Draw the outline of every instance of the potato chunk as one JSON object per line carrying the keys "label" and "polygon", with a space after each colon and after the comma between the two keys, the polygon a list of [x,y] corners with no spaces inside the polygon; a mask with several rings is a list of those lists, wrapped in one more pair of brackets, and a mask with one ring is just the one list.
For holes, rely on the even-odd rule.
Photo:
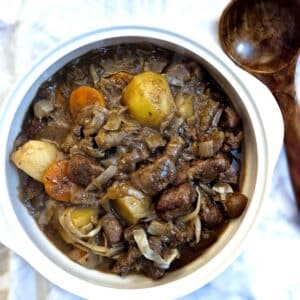
{"label": "potato chunk", "polygon": [[119,198],[114,201],[114,207],[118,215],[122,217],[128,224],[136,224],[140,219],[145,217],[149,214],[150,208],[150,198],[145,197],[143,198],[138,198],[140,199],[130,196],[126,196]]}
{"label": "potato chunk", "polygon": [[124,183],[116,183],[111,186],[107,190],[106,194],[101,198],[102,205],[106,210],[110,209],[108,203],[110,202],[114,209],[117,214],[126,221],[127,224],[136,224],[140,219],[145,217],[151,214],[151,198],[127,183],[123,182]]}
{"label": "potato chunk", "polygon": [[55,145],[51,143],[43,141],[31,140],[24,144],[11,154],[11,159],[17,167],[36,180],[42,182],[42,178],[44,173],[49,166],[50,165],[55,162],[57,157],[58,151]]}
{"label": "potato chunk", "polygon": [[123,102],[128,108],[130,113],[140,124],[155,128],[159,128],[161,124],[171,116],[175,109],[174,101],[168,84],[165,78],[160,74],[152,72],[144,72],[135,76],[123,91]]}
{"label": "potato chunk", "polygon": [[75,227],[80,228],[90,223],[91,223],[93,217],[96,218],[97,214],[97,209],[93,208],[75,208],[71,213],[71,220]]}

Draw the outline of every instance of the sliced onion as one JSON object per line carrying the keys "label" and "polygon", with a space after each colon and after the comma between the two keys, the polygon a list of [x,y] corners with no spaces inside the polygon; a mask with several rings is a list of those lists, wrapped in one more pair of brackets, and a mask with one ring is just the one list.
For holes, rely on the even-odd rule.
{"label": "sliced onion", "polygon": [[116,246],[112,248],[110,248],[103,246],[99,246],[89,242],[86,242],[82,240],[75,234],[69,229],[70,225],[68,220],[66,216],[68,212],[68,210],[63,210],[61,211],[60,211],[58,216],[59,222],[63,229],[64,234],[66,234],[67,238],[70,239],[75,246],[85,251],[91,251],[95,254],[103,256],[109,257],[113,256],[122,250],[123,246]]}
{"label": "sliced onion", "polygon": [[86,233],[84,233],[75,226],[74,225],[71,218],[71,214],[73,210],[74,209],[66,209],[65,212],[66,223],[65,223],[69,231],[81,238],[93,237],[94,236],[97,234],[98,234],[102,227],[102,222],[100,219],[98,225],[93,229]]}
{"label": "sliced onion", "polygon": [[133,231],[133,235],[139,249],[145,258],[146,258],[155,262],[160,268],[164,269],[168,269],[173,260],[179,256],[179,251],[176,249],[172,249],[171,248],[170,253],[166,259],[163,258],[157,253],[150,248],[146,233],[145,233],[144,229],[137,229]]}
{"label": "sliced onion", "polygon": [[118,168],[117,166],[113,165],[111,165],[100,174],[99,176],[92,180],[92,182],[86,187],[86,191],[93,191],[97,189],[101,189],[102,185],[106,183],[113,177],[117,174]]}
{"label": "sliced onion", "polygon": [[196,244],[198,244],[200,240],[201,234],[201,226],[202,228],[201,223],[200,216],[198,215],[193,221],[195,229],[195,236]]}
{"label": "sliced onion", "polygon": [[170,233],[170,226],[168,226],[168,223],[158,221],[156,220],[152,220],[147,229],[147,232],[152,235],[159,236],[164,236]]}
{"label": "sliced onion", "polygon": [[216,183],[213,187],[212,189],[218,193],[220,194],[221,198],[222,201],[226,200],[226,194],[231,193],[233,193],[233,189],[232,188],[228,183]]}
{"label": "sliced onion", "polygon": [[46,205],[45,208],[41,213],[37,221],[39,225],[48,225],[50,221],[53,217],[54,216],[57,204],[56,201],[50,199],[46,201]]}
{"label": "sliced onion", "polygon": [[41,119],[45,117],[48,117],[50,114],[54,109],[54,105],[52,101],[51,100],[43,99],[35,103],[33,108],[35,117],[36,117],[39,119]]}
{"label": "sliced onion", "polygon": [[197,204],[195,210],[189,214],[186,215],[178,218],[178,220],[182,222],[186,222],[191,220],[197,217],[198,213],[199,215],[201,200],[202,196],[200,191],[198,187],[196,187],[196,191],[198,196],[197,199]]}
{"label": "sliced onion", "polygon": [[223,112],[223,109],[221,108],[219,108],[214,116],[212,120],[212,125],[213,127],[217,127],[220,120],[221,116]]}
{"label": "sliced onion", "polygon": [[93,253],[86,253],[86,254],[82,256],[79,260],[77,260],[78,263],[88,268],[94,269],[101,261],[101,257],[98,256]]}
{"label": "sliced onion", "polygon": [[207,185],[202,183],[199,183],[200,188],[206,193],[209,195],[213,196],[216,195],[216,191],[211,188]]}
{"label": "sliced onion", "polygon": [[89,72],[93,80],[95,86],[96,86],[100,78],[99,77],[96,70],[95,66],[92,63],[89,67]]}
{"label": "sliced onion", "polygon": [[122,120],[120,114],[118,112],[114,111],[110,114],[110,115],[107,121],[103,127],[105,130],[112,131],[118,130],[120,128]]}

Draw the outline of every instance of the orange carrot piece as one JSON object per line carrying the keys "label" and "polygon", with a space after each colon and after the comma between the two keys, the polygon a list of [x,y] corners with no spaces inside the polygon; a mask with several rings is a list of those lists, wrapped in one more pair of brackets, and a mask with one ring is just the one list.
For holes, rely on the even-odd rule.
{"label": "orange carrot piece", "polygon": [[67,175],[68,171],[68,160],[61,160],[50,165],[43,175],[43,181],[45,189],[48,195],[56,200],[65,202],[70,201],[70,194],[71,188],[73,184],[69,179]]}
{"label": "orange carrot piece", "polygon": [[70,112],[73,119],[75,119],[81,110],[82,109],[86,106],[91,105],[97,103],[102,106],[105,106],[105,102],[103,94],[97,90],[93,88],[85,86],[81,86],[72,91],[72,92],[70,96],[69,105]]}

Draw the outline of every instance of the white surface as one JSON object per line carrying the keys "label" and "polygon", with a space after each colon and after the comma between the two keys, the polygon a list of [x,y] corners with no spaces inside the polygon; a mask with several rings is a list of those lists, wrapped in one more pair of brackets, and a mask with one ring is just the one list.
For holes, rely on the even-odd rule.
{"label": "white surface", "polygon": [[[208,25],[213,27],[227,1],[219,0],[187,1],[54,1],[12,1],[0,0],[0,7],[0,81],[0,99],[5,95],[12,84],[31,64],[33,60],[51,46],[80,32],[114,24],[133,24],[159,25],[185,33],[194,38],[201,35],[201,28]],[[184,298],[186,299],[218,299],[222,298],[239,299],[300,299],[300,274],[299,251],[300,224],[289,182],[284,154],[282,153],[274,175],[272,191],[264,208],[260,224],[253,235],[252,243],[248,244],[247,250],[221,275],[204,288]],[[1,281],[9,283],[9,299],[23,299],[26,290],[26,299],[74,299],[75,297],[53,286],[34,271],[20,258],[11,253],[9,280],[5,277],[0,277],[0,295],[4,285]],[[4,263],[0,261],[0,273]]]}

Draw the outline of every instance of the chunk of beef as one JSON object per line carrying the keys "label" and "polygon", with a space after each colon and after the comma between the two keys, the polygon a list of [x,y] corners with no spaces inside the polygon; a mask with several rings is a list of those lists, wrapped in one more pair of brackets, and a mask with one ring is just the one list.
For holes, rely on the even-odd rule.
{"label": "chunk of beef", "polygon": [[212,203],[208,197],[203,197],[202,201],[201,202],[200,213],[199,213],[201,220],[207,228],[212,228],[220,224],[223,220],[223,216],[220,209],[218,205]]}
{"label": "chunk of beef", "polygon": [[185,142],[180,136],[176,135],[171,137],[164,151],[164,156],[166,156],[170,158],[171,159],[176,161],[181,154],[184,146]]}
{"label": "chunk of beef", "polygon": [[73,185],[71,189],[70,196],[70,202],[75,205],[78,205],[84,207],[98,207],[100,203],[99,198],[100,200],[101,195],[94,193],[85,191],[83,188],[79,188],[78,186]]}
{"label": "chunk of beef", "polygon": [[98,176],[102,171],[103,173],[103,168],[94,160],[83,155],[79,154],[74,154],[76,155],[72,155],[68,165],[68,178],[73,182],[79,185],[86,187],[91,181],[94,176]]}
{"label": "chunk of beef", "polygon": [[146,159],[150,156],[150,154],[146,147],[143,143],[135,143],[134,147],[135,146],[136,146],[131,152],[125,153],[122,155],[118,163],[118,166],[121,171],[131,171],[135,169],[136,165],[136,163],[140,162]]}
{"label": "chunk of beef", "polygon": [[185,83],[191,79],[191,75],[186,65],[187,64],[185,64],[181,62],[177,62],[172,64],[167,68],[165,75],[169,84],[181,87],[183,87]]}
{"label": "chunk of beef", "polygon": [[60,147],[64,152],[68,153],[73,146],[80,140],[81,136],[81,126],[77,125],[74,125],[66,136],[64,140],[60,145]]}
{"label": "chunk of beef", "polygon": [[201,101],[199,109],[199,128],[201,131],[205,131],[210,127],[215,116],[219,108],[219,102],[213,100],[209,98],[202,101]]}
{"label": "chunk of beef", "polygon": [[86,138],[82,139],[77,143],[69,150],[70,154],[74,154],[78,153],[85,154],[92,157],[97,158],[101,158],[105,156],[105,152],[104,149],[99,148],[95,147],[95,143],[93,138],[91,137]]}
{"label": "chunk of beef", "polygon": [[41,140],[45,140],[50,141],[54,143],[59,146],[63,143],[67,136],[70,130],[69,126],[63,122],[51,121],[53,122],[48,122],[47,125],[37,132],[35,136],[35,139]]}
{"label": "chunk of beef", "polygon": [[235,134],[232,132],[225,131],[225,143],[230,146],[231,149],[239,149],[243,140],[243,133],[244,132],[240,131],[236,134]]}
{"label": "chunk of beef", "polygon": [[121,241],[123,232],[123,229],[118,219],[111,213],[106,213],[104,217],[102,218],[103,226],[103,230],[108,241],[111,246]]}
{"label": "chunk of beef", "polygon": [[141,270],[146,276],[155,280],[159,279],[164,275],[165,271],[162,269],[156,266],[155,265],[154,263],[149,260],[148,260],[143,257],[141,257],[141,258],[139,261],[139,265],[141,266]]}
{"label": "chunk of beef", "polygon": [[98,131],[105,122],[107,119],[109,112],[107,109],[99,105],[88,105],[82,109],[77,118],[77,123],[82,126],[84,136],[87,137],[94,134],[98,132]]}
{"label": "chunk of beef", "polygon": [[170,220],[179,216],[186,215],[191,208],[194,198],[194,191],[192,185],[189,183],[183,183],[183,184],[165,191],[161,196],[156,205],[156,209],[161,217],[165,220]]}
{"label": "chunk of beef", "polygon": [[100,148],[105,150],[119,145],[129,134],[128,132],[123,131],[109,132],[103,129],[100,129],[96,137],[95,136],[95,140],[97,144]]}
{"label": "chunk of beef", "polygon": [[203,134],[199,137],[198,146],[198,153],[201,158],[206,158],[214,156],[221,148],[223,144],[224,140],[224,132],[219,130],[215,128],[211,128],[207,133]]}
{"label": "chunk of beef", "polygon": [[190,164],[185,162],[178,165],[176,175],[177,173],[176,179],[174,183],[175,185],[179,185],[180,184],[188,181],[189,180],[188,176],[188,172],[190,168]]}
{"label": "chunk of beef", "polygon": [[163,147],[166,145],[166,141],[162,138],[161,134],[155,130],[154,130],[147,127],[144,127],[141,133],[141,138],[143,142],[144,142],[151,152],[153,152],[158,148]]}
{"label": "chunk of beef", "polygon": [[113,267],[112,272],[120,275],[123,276],[127,275],[132,269],[134,264],[136,261],[141,255],[141,254],[137,247],[134,246],[130,246],[127,252],[121,254],[117,260],[116,261]]}
{"label": "chunk of beef", "polygon": [[46,125],[47,124],[45,120],[38,120],[37,118],[33,118],[29,120],[27,124],[25,124],[25,126],[24,130],[26,133],[28,139],[36,139],[36,136]]}
{"label": "chunk of beef", "polygon": [[241,121],[239,117],[235,111],[230,107],[228,105],[224,111],[224,126],[225,128],[229,128],[231,129],[236,128],[239,126],[240,126]]}
{"label": "chunk of beef", "polygon": [[166,157],[161,157],[153,163],[140,168],[136,171],[132,173],[130,177],[132,182],[134,186],[145,193],[149,195],[154,195],[159,192],[166,188],[168,184],[172,183],[176,177],[176,170],[174,162],[170,159]]}
{"label": "chunk of beef", "polygon": [[177,173],[177,177],[175,183],[180,184],[186,182],[190,180],[197,179],[202,183],[208,184],[215,179],[218,175],[226,170],[229,166],[229,160],[221,155],[219,155],[215,158],[210,158],[210,159],[194,161],[191,167],[187,164],[182,164],[178,166]]}
{"label": "chunk of beef", "polygon": [[228,168],[229,164],[229,160],[223,157],[217,157],[215,158],[208,159],[206,160],[202,160],[196,161],[188,171],[188,175],[187,173],[188,178],[193,179],[197,179],[201,182],[206,184],[211,182],[212,181],[217,177],[219,173],[223,172]]}
{"label": "chunk of beef", "polygon": [[30,200],[40,195],[43,191],[43,184],[26,175],[22,173],[20,183],[21,181],[21,199],[24,201]]}
{"label": "chunk of beef", "polygon": [[237,184],[238,182],[238,177],[240,169],[240,164],[237,160],[233,158],[231,163],[229,167],[225,170],[225,172],[220,173],[217,178],[219,181],[224,182],[231,184]]}
{"label": "chunk of beef", "polygon": [[160,255],[161,255],[162,252],[164,248],[163,241],[162,243],[161,237],[155,236],[150,236],[149,239],[149,245],[152,250],[156,253]]}
{"label": "chunk of beef", "polygon": [[150,235],[159,237],[161,240],[163,242],[172,248],[176,248],[179,245],[188,242],[192,240],[194,236],[194,229],[192,223],[182,223],[175,225],[170,221],[166,222],[154,220],[148,225],[147,231]]}

